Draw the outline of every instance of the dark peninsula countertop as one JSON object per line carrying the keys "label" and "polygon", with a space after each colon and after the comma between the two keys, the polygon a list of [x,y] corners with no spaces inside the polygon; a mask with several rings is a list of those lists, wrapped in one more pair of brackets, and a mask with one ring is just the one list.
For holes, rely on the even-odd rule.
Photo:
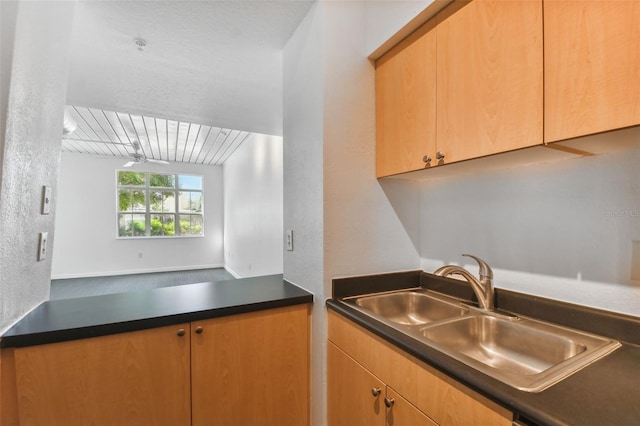
{"label": "dark peninsula countertop", "polygon": [[610,354],[539,393],[531,393],[518,390],[484,374],[353,308],[339,299],[348,296],[417,287],[422,287],[471,301],[475,298],[468,285],[459,281],[438,277],[419,271],[338,279],[333,281],[333,298],[327,301],[328,308],[337,312],[422,361],[436,368],[469,387],[509,409],[519,416],[519,424],[530,425],[614,425],[618,426],[635,425],[640,417],[640,318],[584,307],[503,290],[496,288],[496,307],[513,313],[559,324],[611,337],[620,341],[622,346]]}
{"label": "dark peninsula countertop", "polygon": [[138,292],[121,293],[62,300],[45,301],[34,309],[5,333],[0,341],[0,347],[19,347],[58,342],[132,331],[212,318],[313,302],[313,295],[283,279],[283,274],[215,282],[208,282],[160,288]]}

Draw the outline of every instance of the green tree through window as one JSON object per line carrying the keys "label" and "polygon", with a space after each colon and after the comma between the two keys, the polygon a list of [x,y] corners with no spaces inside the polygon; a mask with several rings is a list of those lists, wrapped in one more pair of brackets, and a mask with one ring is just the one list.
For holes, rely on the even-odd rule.
{"label": "green tree through window", "polygon": [[118,237],[148,237],[199,236],[203,235],[203,209],[202,176],[125,171],[117,171]]}

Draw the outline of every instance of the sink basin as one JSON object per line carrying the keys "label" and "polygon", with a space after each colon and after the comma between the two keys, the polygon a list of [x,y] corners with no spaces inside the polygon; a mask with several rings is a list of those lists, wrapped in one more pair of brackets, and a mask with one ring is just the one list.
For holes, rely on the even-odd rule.
{"label": "sink basin", "polygon": [[351,299],[356,306],[367,312],[375,315],[396,324],[407,325],[419,325],[463,315],[469,311],[463,306],[445,301],[416,291],[403,291],[397,292],[379,294]]}
{"label": "sink basin", "polygon": [[533,319],[507,315],[462,304],[444,296],[422,289],[409,289],[398,291],[346,298],[342,300],[354,308],[443,353],[514,388],[529,392],[540,392],[610,353],[621,345],[615,340]]}
{"label": "sink basin", "polygon": [[442,326],[422,330],[423,336],[437,344],[459,352],[491,367],[520,374],[537,374],[580,353],[586,352],[587,347],[583,344],[566,337],[541,331],[534,328],[488,316],[472,316],[459,321],[452,322]]}
{"label": "sink basin", "polygon": [[616,341],[586,333],[529,319],[505,319],[501,317],[486,315],[472,315],[430,327],[420,329],[420,336],[434,347],[463,362],[493,377],[519,389],[534,392],[539,392],[600,358],[621,345]]}

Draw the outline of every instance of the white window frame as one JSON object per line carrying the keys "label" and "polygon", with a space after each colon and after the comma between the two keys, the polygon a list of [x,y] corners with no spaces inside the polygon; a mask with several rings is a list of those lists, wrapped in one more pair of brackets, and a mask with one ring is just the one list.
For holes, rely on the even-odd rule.
{"label": "white window frame", "polygon": [[[202,175],[190,173],[171,173],[152,171],[146,171],[124,170],[120,169],[115,171],[116,191],[115,189],[116,218],[116,238],[124,240],[142,239],[183,238],[201,238],[205,236],[204,179]],[[145,211],[136,212],[120,211],[119,196],[121,189],[134,190],[138,190],[144,192],[145,196]],[[120,214],[134,214],[145,215],[145,235],[120,235]],[[174,212],[151,212],[150,194],[157,191],[170,192],[174,192]],[[174,235],[151,235],[151,217],[158,215],[174,215]],[[195,193],[200,193],[201,213],[180,212],[180,193],[184,192]],[[180,234],[180,220],[181,216],[201,216],[201,234]],[[119,185],[119,172],[130,172],[144,174],[145,178],[145,184],[140,186],[134,185]],[[159,187],[150,185],[150,175],[162,175],[174,177],[174,187]],[[201,180],[201,189],[179,188],[179,180],[181,176],[198,176]]]}

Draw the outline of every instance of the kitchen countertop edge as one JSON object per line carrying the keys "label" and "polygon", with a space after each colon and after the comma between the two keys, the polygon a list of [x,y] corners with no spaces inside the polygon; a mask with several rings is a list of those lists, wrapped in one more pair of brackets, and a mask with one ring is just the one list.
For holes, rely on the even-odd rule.
{"label": "kitchen countertop edge", "polygon": [[[0,339],[0,348],[22,347],[116,334],[201,320],[302,304],[313,303],[313,294],[283,279],[282,274],[214,282],[199,283],[155,289],[132,293],[121,293],[62,300],[44,301],[8,330]],[[119,303],[113,310],[109,309],[109,303]]]}

